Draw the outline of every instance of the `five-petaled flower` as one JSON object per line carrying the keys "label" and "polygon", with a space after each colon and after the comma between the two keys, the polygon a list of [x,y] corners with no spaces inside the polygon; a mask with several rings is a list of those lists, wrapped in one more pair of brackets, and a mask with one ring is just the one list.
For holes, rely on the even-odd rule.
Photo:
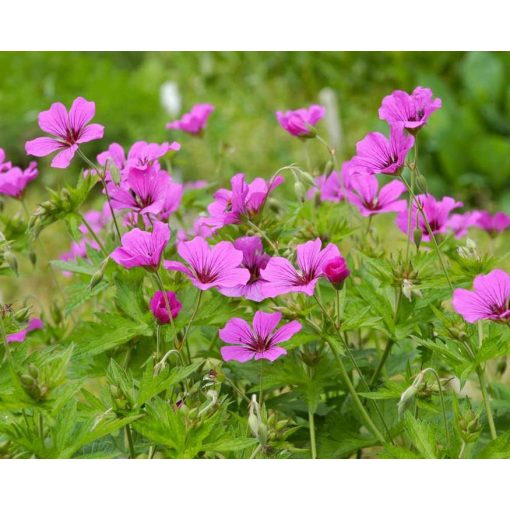
{"label": "five-petaled flower", "polygon": [[272,257],[269,261],[265,269],[261,269],[260,274],[268,283],[264,285],[263,290],[265,297],[275,297],[284,294],[294,292],[301,292],[311,296],[314,294],[315,286],[319,278],[324,275],[323,270],[325,264],[330,260],[341,255],[339,249],[331,243],[321,250],[322,243],[320,238],[315,239],[296,246],[297,256],[298,270],[292,265],[290,261],[282,257]]}
{"label": "five-petaled flower", "polygon": [[356,145],[356,154],[349,163],[358,170],[358,173],[373,173],[396,174],[401,170],[405,163],[406,156],[414,144],[414,138],[404,132],[402,125],[392,125],[390,129],[390,137],[388,138],[381,133],[377,132],[372,132],[368,134],[360,141]]}
{"label": "five-petaled flower", "polygon": [[101,124],[89,124],[95,113],[95,103],[78,96],[74,101],[68,113],[65,106],[59,102],[52,104],[49,110],[41,112],[38,117],[40,129],[56,137],[40,137],[27,142],[25,146],[27,154],[39,157],[46,156],[58,150],[50,165],[55,168],[67,168],[79,147],[79,144],[103,138],[104,128]]}
{"label": "five-petaled flower", "polygon": [[276,111],[276,117],[281,127],[294,136],[304,138],[314,137],[316,133],[315,132],[314,127],[323,117],[325,113],[325,109],[323,106],[314,104],[307,108],[303,108],[295,110],[283,111]]}
{"label": "five-petaled flower", "polygon": [[498,212],[493,215],[486,211],[481,211],[478,215],[476,222],[476,226],[484,230],[488,233],[493,237],[502,232],[510,227],[510,216],[502,212]]}
{"label": "five-petaled flower", "polygon": [[381,107],[379,109],[379,118],[386,121],[391,125],[396,124],[400,124],[410,132],[415,132],[426,124],[431,114],[442,106],[441,99],[437,98],[433,99],[432,89],[420,87],[416,87],[411,95],[401,90],[397,90],[383,99]]}
{"label": "five-petaled flower", "polygon": [[483,319],[506,322],[510,322],[510,275],[501,269],[496,269],[485,275],[478,275],[474,280],[473,286],[475,290],[456,289],[453,294],[452,305],[456,312],[463,316],[467,322],[473,323]]}
{"label": "five-petaled flower", "polygon": [[189,265],[176,261],[164,261],[164,269],[182,272],[187,275],[194,286],[201,290],[205,290],[216,287],[221,294],[225,287],[235,287],[239,285],[244,285],[251,279],[249,270],[240,266],[243,259],[243,252],[236,249],[231,242],[223,241],[211,247],[202,237],[196,237],[190,241],[179,242],[177,246],[178,253]]}
{"label": "five-petaled flower", "polygon": [[405,190],[405,186],[399,181],[395,180],[383,186],[379,189],[378,181],[376,175],[364,175],[354,174],[349,179],[349,186],[346,192],[349,202],[356,206],[364,217],[389,212],[399,212],[406,209],[406,200],[400,199],[400,197]]}
{"label": "five-petaled flower", "polygon": [[224,328],[219,330],[219,335],[222,341],[232,345],[221,347],[221,355],[225,361],[235,360],[241,362],[245,362],[253,359],[257,360],[266,359],[272,362],[288,352],[278,345],[288,340],[302,329],[301,324],[294,320],[275,330],[283,315],[279,312],[271,313],[257,311],[253,317],[253,328],[244,320],[240,318],[234,318],[228,321]]}
{"label": "five-petaled flower", "polygon": [[155,221],[152,233],[136,228],[122,235],[121,242],[121,246],[116,248],[110,255],[114,261],[126,268],[131,268],[139,266],[144,267],[148,270],[155,271],[159,268],[162,254],[170,238],[170,229],[166,223]]}
{"label": "five-petaled flower", "polygon": [[18,167],[12,167],[1,170],[0,168],[0,195],[6,195],[17,199],[21,199],[28,184],[30,182],[37,178],[38,174],[37,164],[35,162],[31,162],[26,170],[22,170]]}
{"label": "five-petaled flower", "polygon": [[270,259],[269,255],[264,253],[261,239],[258,237],[245,236],[234,241],[234,247],[243,253],[242,267],[248,269],[250,273],[250,280],[245,284],[240,284],[234,287],[222,289],[222,293],[227,296],[236,297],[243,297],[250,300],[259,302],[264,299],[263,288],[267,282],[260,276],[260,270],[265,268]]}
{"label": "five-petaled flower", "polygon": [[[455,201],[452,197],[445,197],[439,200],[429,194],[421,194],[416,196],[416,199],[420,205],[423,212],[422,214],[415,201],[413,201],[411,221],[411,229],[410,236],[417,227],[422,231],[424,241],[431,241],[426,222],[423,217],[424,214],[431,230],[434,235],[445,233],[447,231],[449,216],[452,210],[463,206],[463,203]],[[396,223],[402,232],[408,233],[408,211],[402,210],[397,216]]]}
{"label": "five-petaled flower", "polygon": [[194,105],[190,111],[186,113],[178,120],[171,122],[166,125],[166,128],[170,130],[179,130],[187,132],[194,135],[198,135],[202,132],[206,125],[209,117],[214,110],[214,106],[211,104],[204,103]]}

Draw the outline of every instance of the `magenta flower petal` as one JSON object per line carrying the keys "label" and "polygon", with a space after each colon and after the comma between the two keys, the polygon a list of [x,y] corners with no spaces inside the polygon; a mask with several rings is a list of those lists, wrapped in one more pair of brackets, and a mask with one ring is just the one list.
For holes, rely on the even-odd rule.
{"label": "magenta flower petal", "polygon": [[407,129],[411,131],[416,131],[426,124],[431,114],[442,106],[441,99],[437,98],[433,99],[432,89],[417,87],[410,96],[405,91],[397,90],[390,95],[385,97],[379,110],[379,119],[387,121],[390,125],[397,124],[401,124]]}
{"label": "magenta flower petal", "polygon": [[224,241],[212,247],[201,237],[197,236],[193,240],[181,242],[177,245],[178,254],[188,263],[188,268],[182,264],[171,261],[165,262],[165,268],[183,272],[188,275],[193,285],[202,290],[206,290],[216,286],[221,294],[223,287],[232,287],[242,284],[246,284],[250,277],[250,273],[247,269],[239,267],[242,261],[243,255],[241,251],[235,249],[232,243]]}
{"label": "magenta flower petal", "polygon": [[245,348],[237,346],[227,346],[220,349],[221,354],[224,361],[229,361],[234,360],[238,361],[242,363],[250,360],[254,358],[255,353]]}
{"label": "magenta flower petal", "polygon": [[317,105],[311,105],[308,109],[304,108],[296,110],[290,110],[285,112],[277,111],[276,113],[276,117],[281,127],[293,136],[300,137],[305,137],[314,136],[312,132],[311,128],[316,125],[319,120],[321,120],[325,113],[324,107]]}
{"label": "magenta flower petal", "polygon": [[28,155],[39,157],[43,157],[48,155],[57,150],[62,149],[63,145],[59,141],[49,137],[39,137],[25,143],[25,150]]}
{"label": "magenta flower petal", "polygon": [[170,230],[167,224],[156,221],[152,232],[147,232],[136,228],[122,235],[122,245],[114,250],[110,256],[116,262],[124,267],[129,268],[140,266],[152,270],[157,270],[160,264],[162,254],[170,238]]}
{"label": "magenta flower petal", "polygon": [[297,321],[293,321],[275,330],[281,319],[281,313],[268,313],[261,311],[257,311],[253,320],[253,327],[249,326],[247,322],[239,318],[232,318],[218,333],[223,342],[235,345],[220,348],[222,356],[225,361],[235,360],[241,362],[245,362],[252,359],[266,359],[272,362],[288,351],[276,345],[289,339],[295,334],[301,330],[301,326]]}
{"label": "magenta flower petal", "polygon": [[[182,308],[182,303],[177,298],[176,294],[170,291],[166,291],[166,301],[163,292],[159,290],[153,296],[150,302],[150,308],[152,313],[160,324],[166,324],[170,322],[170,316],[167,309],[170,308],[172,319],[175,319],[178,315]],[[168,300],[168,306],[166,305]]]}
{"label": "magenta flower petal", "polygon": [[166,128],[170,130],[181,130],[198,136],[206,126],[208,118],[214,110],[214,106],[210,104],[197,104],[193,106],[190,112],[186,113],[178,120],[171,122],[166,125]]}
{"label": "magenta flower petal", "polygon": [[102,137],[104,128],[98,124],[87,125],[94,115],[95,111],[95,104],[79,97],[74,100],[69,113],[62,103],[55,103],[51,105],[50,109],[39,114],[39,125],[42,130],[57,137],[52,145],[46,137],[38,138],[26,143],[25,147],[28,154],[45,156],[56,150],[62,150],[52,159],[52,166],[56,168],[67,168],[76,152],[79,144]]}
{"label": "magenta flower petal", "polygon": [[44,328],[43,327],[43,322],[38,318],[32,318],[28,323],[27,327],[15,333],[10,334],[6,336],[7,343],[16,342],[23,342],[28,334],[32,331]]}
{"label": "magenta flower petal", "polygon": [[479,275],[474,280],[474,290],[470,291],[463,289],[457,289],[454,291],[452,303],[454,310],[465,318],[467,322],[473,323],[483,319],[508,322],[510,319],[510,275],[503,270],[497,269],[486,275]]}

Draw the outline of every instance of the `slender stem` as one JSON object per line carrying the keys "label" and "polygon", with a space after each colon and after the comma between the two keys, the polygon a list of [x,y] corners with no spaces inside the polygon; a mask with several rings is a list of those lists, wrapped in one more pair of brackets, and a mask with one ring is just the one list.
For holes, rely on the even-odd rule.
{"label": "slender stem", "polygon": [[[197,294],[196,304],[186,330],[184,334],[183,341],[183,345],[185,345],[191,328],[192,326],[200,305],[203,291],[199,290],[198,291],[198,296]],[[191,362],[191,358],[188,359],[189,362]],[[188,358],[189,356],[189,349],[188,352]]]}
{"label": "slender stem", "polygon": [[120,231],[111,201],[111,198],[108,191],[105,178],[106,173],[106,169],[102,169],[95,164],[78,148],[78,153],[87,165],[96,170],[97,174],[99,177],[103,186],[107,199],[114,224],[115,228],[119,240],[120,242],[121,236]]}
{"label": "slender stem", "polygon": [[315,138],[322,144],[325,146],[328,152],[329,157],[330,157],[334,167],[332,170],[333,170],[337,167],[337,163],[336,159],[335,150],[331,148],[327,142],[321,137],[317,134]]}
{"label": "slender stem", "polygon": [[44,446],[44,418],[42,413],[40,411],[39,416],[39,433],[41,440]]}
{"label": "slender stem", "polygon": [[137,457],[135,453],[133,439],[130,425],[129,424],[125,426],[126,434],[126,435],[129,448],[130,456],[129,458],[133,459]]}
{"label": "slender stem", "polygon": [[83,222],[83,223],[91,235],[98,245],[105,256],[109,256],[105,249],[102,243],[92,228],[83,215],[80,215]]}
{"label": "slender stem", "polygon": [[400,176],[402,181],[411,195],[424,221],[427,232],[432,242],[443,271],[450,287],[452,291],[454,290],[452,282],[451,282],[441,250],[440,250],[435,236],[431,228],[421,203],[417,198],[407,182],[403,176]]}
{"label": "slender stem", "polygon": [[[485,407],[491,435],[491,437],[493,440],[497,438],[497,434],[490,404],[489,396],[487,390],[487,384],[484,367],[480,366],[476,370],[478,377],[479,381],[483,399]],[[481,347],[483,340],[483,323],[480,321],[478,321],[477,328],[478,333],[479,347]]]}
{"label": "slender stem", "polygon": [[312,459],[316,459],[317,457],[316,444],[315,431],[314,414],[309,408],[308,413],[309,427],[310,433],[311,455]]}
{"label": "slender stem", "polygon": [[260,443],[255,449],[251,455],[250,458],[251,459],[257,458],[256,457],[262,448],[262,446]]}
{"label": "slender stem", "polygon": [[381,443],[386,444],[386,440],[368,414],[359,398],[355,389],[347,373],[346,368],[339,355],[334,344],[327,338],[325,340],[329,345],[337,363],[340,369],[340,374],[344,382],[347,387],[352,399],[366,426],[375,436]]}
{"label": "slender stem", "polygon": [[463,457],[466,445],[466,442],[464,441],[462,441],[461,448],[458,457],[458,459],[462,459]]}
{"label": "slender stem", "polygon": [[439,375],[435,369],[430,367],[423,370],[423,374],[424,373],[428,372],[433,374],[435,378],[438,385],[438,389],[440,398],[444,423],[446,439],[450,446],[450,439],[448,423],[444,394],[442,387],[441,381]]}
{"label": "slender stem", "polygon": [[263,379],[263,362],[264,361],[260,360],[259,365],[259,397],[258,402],[259,400],[259,406],[262,407],[263,393],[262,385]]}
{"label": "slender stem", "polygon": [[[406,248],[406,270],[408,269],[410,252],[411,230],[412,224],[413,202],[413,198],[411,194],[410,194],[408,202],[408,226]],[[411,180],[410,189],[414,192],[415,173],[414,170],[411,170]]]}
{"label": "slender stem", "polygon": [[392,348],[395,342],[391,337],[387,342],[385,348],[377,366],[370,380],[369,384],[370,388],[373,388],[379,377],[386,362],[388,358]]}
{"label": "slender stem", "polygon": [[[354,368],[358,374],[362,383],[367,391],[370,391],[370,387],[365,378],[350,349],[346,340],[342,335],[340,330],[336,324],[322,304],[315,295],[313,297],[321,309],[325,318],[329,320],[333,325],[338,337],[340,341],[345,347],[345,351]],[[382,423],[389,437],[390,437],[390,433],[385,421],[384,417],[377,404],[374,401],[372,404]],[[326,340],[331,347],[332,343],[328,340]]]}
{"label": "slender stem", "polygon": [[156,361],[159,361],[160,350],[160,346],[161,328],[160,324],[157,324],[156,327]]}
{"label": "slender stem", "polygon": [[279,253],[278,249],[271,239],[267,236],[265,232],[254,223],[250,220],[247,220],[247,224],[259,233],[268,243],[271,246],[274,251],[277,256]]}

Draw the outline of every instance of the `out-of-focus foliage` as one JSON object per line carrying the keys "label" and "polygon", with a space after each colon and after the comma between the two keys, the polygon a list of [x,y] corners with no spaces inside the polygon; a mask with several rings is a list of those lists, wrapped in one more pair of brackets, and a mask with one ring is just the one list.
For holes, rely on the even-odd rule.
{"label": "out-of-focus foliage", "polygon": [[[97,121],[107,125],[105,140],[90,147],[90,151],[102,149],[108,140],[128,144],[138,139],[158,141],[174,137],[182,141],[182,135],[165,131],[165,123],[171,119],[161,106],[160,90],[163,83],[170,81],[178,85],[182,101],[181,113],[197,102],[212,102],[216,107],[204,140],[191,140],[178,158],[190,174],[187,179],[210,175],[212,171],[232,172],[241,170],[253,175],[268,175],[279,165],[302,159],[302,146],[289,141],[277,125],[274,116],[274,110],[293,108],[321,100],[321,91],[328,87],[335,93],[343,135],[341,155],[346,159],[352,155],[355,143],[369,130],[385,129],[373,114],[385,95],[398,88],[410,91],[418,85],[432,88],[437,96],[442,98],[444,106],[435,116],[433,124],[424,135],[419,152],[426,163],[431,191],[440,194],[446,189],[473,206],[482,207],[495,200],[504,209],[510,210],[510,191],[506,185],[510,176],[510,55],[503,53],[415,53],[411,52],[377,53],[326,52],[264,53],[197,53],[0,53],[0,144],[14,161],[25,162],[24,142],[37,134],[36,114],[42,107],[58,100],[67,104],[79,94],[97,103]],[[45,182],[51,185],[53,177],[46,177]]]}

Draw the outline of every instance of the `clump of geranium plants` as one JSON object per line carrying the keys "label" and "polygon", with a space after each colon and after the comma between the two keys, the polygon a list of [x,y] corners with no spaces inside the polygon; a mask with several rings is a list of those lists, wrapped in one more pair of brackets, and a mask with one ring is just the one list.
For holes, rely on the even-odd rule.
{"label": "clump of geranium plants", "polygon": [[[442,104],[429,89],[418,87],[410,94],[397,90],[383,99],[378,116],[388,124],[387,134],[372,131],[357,143],[354,157],[342,164],[319,132],[325,111],[322,105],[276,113],[276,120],[293,138],[288,143],[319,144],[325,148],[321,164],[291,163],[265,178],[237,174],[223,182],[179,182],[172,169],[179,166],[179,151],[186,151],[186,136],[198,136],[214,118],[214,106],[202,103],[165,127],[182,133],[182,143],[137,141],[127,150],[115,142],[97,156],[87,155],[87,142],[104,139],[105,127],[93,122],[95,104],[79,96],[68,109],[59,102],[39,114],[39,125],[45,135],[26,142],[26,154],[38,158],[51,156],[48,169],[35,160],[22,170],[0,152],[0,195],[13,202],[1,217],[0,264],[2,288],[15,278],[30,278],[30,271],[51,273],[44,304],[23,295],[0,307],[0,455],[9,458],[127,457],[132,458],[331,458],[354,457],[417,458],[510,457],[510,390],[507,384],[506,356],[510,355],[510,285],[504,241],[510,217],[499,211],[462,211],[463,203],[450,196],[434,196],[427,191],[427,170],[418,163],[419,138]],[[30,211],[25,200],[26,188],[36,185],[39,172],[68,168],[73,161],[83,165],[77,184],[50,191],[47,199]],[[56,222],[64,223],[69,239],[60,256],[46,267],[40,263],[41,233]],[[478,229],[481,244],[467,236]]]}

